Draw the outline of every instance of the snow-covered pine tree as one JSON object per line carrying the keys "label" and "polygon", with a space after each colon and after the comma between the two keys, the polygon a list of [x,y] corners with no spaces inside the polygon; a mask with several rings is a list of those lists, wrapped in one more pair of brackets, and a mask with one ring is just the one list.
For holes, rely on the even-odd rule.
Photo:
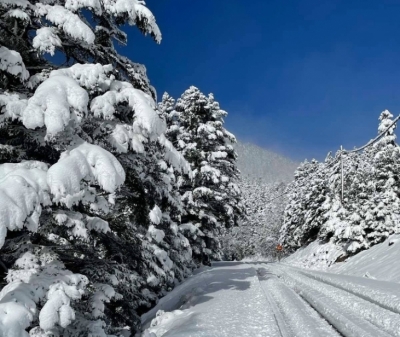
{"label": "snow-covered pine tree", "polygon": [[[365,206],[369,210],[364,231],[368,242],[368,246],[378,243],[382,241],[392,234],[400,232],[400,183],[399,179],[400,167],[400,148],[396,143],[395,124],[384,135],[379,141],[375,143],[373,149],[371,150],[373,171],[372,172],[373,190]],[[393,122],[393,116],[387,109],[381,113],[379,119],[378,134],[384,132]]]}
{"label": "snow-covered pine tree", "polygon": [[236,164],[236,154],[232,146],[236,138],[223,127],[224,119],[227,113],[221,109],[211,93],[208,97],[192,86],[182,94],[172,109],[173,101],[168,95],[163,95],[162,110],[166,116],[168,127],[167,134],[191,165],[193,176],[181,175],[179,184],[185,211],[180,229],[191,242],[194,256],[197,262],[204,262],[213,259],[220,259],[221,251],[219,236],[224,228],[236,225],[245,211],[241,199],[241,193],[237,183],[239,173]]}
{"label": "snow-covered pine tree", "polygon": [[[320,240],[333,242],[341,246],[350,254],[354,254],[384,240],[389,236],[400,231],[400,183],[398,178],[400,174],[400,147],[396,144],[395,125],[389,127],[393,122],[393,115],[386,110],[381,113],[379,120],[378,134],[384,133],[382,137],[371,146],[359,152],[346,153],[343,157],[344,187],[342,201],[341,196],[342,191],[340,161],[332,162],[335,158],[330,158],[320,166],[321,175],[316,184],[311,170],[307,170],[307,165],[302,165],[296,173],[296,179],[289,204],[285,211],[285,223],[281,233],[283,241],[290,247],[297,249],[307,242],[306,238],[309,237],[310,228],[315,228],[315,233],[312,237]],[[315,198],[315,192],[321,189],[324,185],[324,202],[319,203],[320,198]],[[309,199],[315,206],[306,204]],[[341,152],[337,152],[335,159],[339,156]]]}
{"label": "snow-covered pine tree", "polygon": [[284,222],[281,231],[281,235],[279,241],[285,245],[288,251],[299,248],[306,243],[315,239],[319,232],[322,220],[322,215],[323,211],[322,206],[326,198],[327,190],[327,185],[324,167],[327,163],[320,163],[315,160],[310,161],[312,162],[304,161],[295,172],[295,178],[292,184],[288,185],[289,195],[289,200],[284,213]]}
{"label": "snow-covered pine tree", "polygon": [[[2,215],[0,222],[1,276],[7,275],[7,285],[2,289],[0,305],[2,311],[10,314],[0,316],[0,334],[22,336],[42,336],[49,333],[58,336],[99,336],[128,334],[136,329],[141,308],[147,307],[178,277],[183,275],[190,264],[190,247],[178,230],[174,219],[179,219],[182,208],[175,184],[173,170],[189,172],[189,166],[164,135],[165,123],[157,112],[155,91],[149,84],[144,68],[119,55],[113,47],[113,41],[126,43],[126,34],[120,29],[125,23],[137,25],[142,32],[151,34],[158,43],[161,37],[153,15],[144,5],[143,1],[52,1],[5,0],[0,3],[0,23],[2,30],[0,42],[0,210]],[[63,65],[51,64],[45,53],[62,55],[66,60]]]}

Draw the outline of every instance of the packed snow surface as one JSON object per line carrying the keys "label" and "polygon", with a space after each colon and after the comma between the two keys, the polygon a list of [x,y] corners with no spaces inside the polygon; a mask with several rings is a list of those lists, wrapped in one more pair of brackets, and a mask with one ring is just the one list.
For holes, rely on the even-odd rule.
{"label": "packed snow surface", "polygon": [[265,263],[219,262],[208,268],[203,268],[159,301],[156,307],[142,316],[143,330],[141,337],[182,336],[188,337],[259,336],[308,337],[312,336],[379,337],[400,336],[400,289],[396,283],[380,281],[361,277],[334,274],[293,267],[282,263]]}

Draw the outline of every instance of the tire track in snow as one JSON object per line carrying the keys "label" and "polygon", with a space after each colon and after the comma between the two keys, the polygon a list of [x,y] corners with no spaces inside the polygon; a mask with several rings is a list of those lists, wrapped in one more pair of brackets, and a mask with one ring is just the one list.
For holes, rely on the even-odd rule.
{"label": "tire track in snow", "polygon": [[272,309],[273,314],[279,330],[280,332],[281,337],[291,337],[287,329],[287,327],[283,317],[276,304],[269,294],[267,290],[266,292],[265,290],[261,283],[261,280],[264,275],[260,274],[260,269],[256,269],[257,273],[257,275],[260,285],[260,287]]}
{"label": "tire track in snow", "polygon": [[400,316],[394,313],[356,296],[343,290],[316,280],[307,278],[303,273],[294,271],[290,267],[272,266],[271,268],[293,289],[339,331],[346,337],[381,337],[400,336]]}
{"label": "tire track in snow", "polygon": [[336,331],[312,308],[291,289],[284,284],[264,268],[258,268],[257,272],[261,287],[274,313],[278,325],[281,332],[282,337],[318,337],[322,336],[327,337],[338,337],[341,335]]}

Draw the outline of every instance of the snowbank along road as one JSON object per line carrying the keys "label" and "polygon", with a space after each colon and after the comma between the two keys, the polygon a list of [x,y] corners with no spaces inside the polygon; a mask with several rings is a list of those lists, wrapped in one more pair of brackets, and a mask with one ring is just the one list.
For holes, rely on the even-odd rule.
{"label": "snowbank along road", "polygon": [[146,337],[174,336],[179,337],[259,337],[263,336],[290,337],[328,337],[332,336],[359,337],[379,337],[400,336],[400,286],[396,283],[375,280],[359,277],[305,270],[282,264],[250,263],[235,263],[224,262],[216,263],[210,268],[203,269],[175,289],[160,301],[156,307],[142,317],[144,330],[141,336]]}

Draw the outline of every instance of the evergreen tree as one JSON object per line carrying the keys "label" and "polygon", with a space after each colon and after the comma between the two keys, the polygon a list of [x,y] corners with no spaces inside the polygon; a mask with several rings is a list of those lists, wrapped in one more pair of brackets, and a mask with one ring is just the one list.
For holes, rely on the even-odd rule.
{"label": "evergreen tree", "polygon": [[[1,276],[7,276],[7,284],[2,290],[1,312],[13,312],[13,318],[0,315],[0,335],[28,336],[42,336],[50,334],[57,336],[101,336],[134,333],[140,322],[138,315],[174,284],[175,278],[183,278],[192,266],[190,245],[178,230],[182,206],[177,188],[175,172],[190,174],[190,167],[182,156],[164,136],[166,126],[157,109],[155,91],[150,85],[143,67],[118,54],[113,45],[114,41],[126,44],[126,34],[119,28],[128,23],[134,25],[160,42],[161,36],[153,15],[140,1],[119,2],[82,0],[78,1],[6,1],[0,3],[0,24],[3,32],[0,37],[0,209]],[[57,52],[66,58],[62,66],[52,64],[43,55]]]}
{"label": "evergreen tree", "polygon": [[174,109],[172,109],[171,99],[165,94],[163,100],[163,110],[167,117],[168,126],[167,133],[172,141],[190,164],[193,173],[191,177],[182,175],[179,184],[185,211],[182,217],[181,231],[190,239],[195,259],[200,262],[221,258],[219,237],[225,228],[237,225],[244,211],[243,205],[241,201],[241,193],[237,183],[239,173],[236,164],[236,154],[231,144],[236,138],[223,127],[224,119],[227,113],[221,109],[211,93],[208,97],[194,87],[189,87],[177,101]]}
{"label": "evergreen tree", "polygon": [[[287,246],[296,249],[307,243],[309,239],[328,240],[344,247],[349,254],[354,254],[384,240],[389,236],[400,231],[399,221],[400,217],[399,180],[400,168],[399,164],[400,154],[400,147],[396,144],[395,125],[391,126],[393,122],[393,115],[387,109],[380,114],[379,121],[378,134],[383,134],[380,139],[362,151],[343,154],[343,199],[342,201],[341,162],[330,157],[324,164],[320,164],[318,170],[313,170],[304,163],[296,173],[296,180],[289,188],[292,192],[289,203],[285,211],[285,222],[280,236]],[[339,151],[335,158],[341,155]]]}
{"label": "evergreen tree", "polygon": [[[366,235],[371,244],[379,243],[393,233],[398,233],[400,229],[400,189],[399,175],[400,169],[399,163],[400,157],[400,149],[395,142],[397,136],[394,134],[395,124],[384,135],[379,141],[375,143],[371,153],[373,155],[372,162],[373,169],[372,173],[373,189],[367,204],[365,206],[369,210],[365,228]],[[384,132],[392,123],[393,114],[386,110],[381,113],[379,118],[380,122],[378,129],[378,134]]]}

